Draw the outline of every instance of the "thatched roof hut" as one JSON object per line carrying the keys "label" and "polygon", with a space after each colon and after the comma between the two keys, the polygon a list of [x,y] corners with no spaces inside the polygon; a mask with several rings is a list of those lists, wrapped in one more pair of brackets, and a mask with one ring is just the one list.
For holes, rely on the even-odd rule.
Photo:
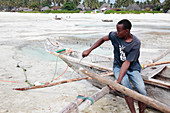
{"label": "thatched roof hut", "polygon": [[102,8],[110,7],[109,4],[105,3],[100,7],[100,11]]}
{"label": "thatched roof hut", "polygon": [[61,8],[61,6],[55,6],[50,9],[52,10],[60,10]]}
{"label": "thatched roof hut", "polygon": [[40,9],[42,10],[40,11],[44,11],[49,10],[51,9],[47,6],[46,6]]}
{"label": "thatched roof hut", "polygon": [[84,5],[80,4],[76,7],[80,10],[84,10],[85,9]]}
{"label": "thatched roof hut", "polygon": [[135,3],[130,5],[126,8],[126,10],[133,11],[133,10],[138,11],[142,9]]}

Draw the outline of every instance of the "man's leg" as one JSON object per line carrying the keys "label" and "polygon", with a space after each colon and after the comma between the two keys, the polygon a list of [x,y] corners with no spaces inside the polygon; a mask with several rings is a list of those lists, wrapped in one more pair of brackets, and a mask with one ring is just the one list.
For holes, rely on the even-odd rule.
{"label": "man's leg", "polygon": [[127,103],[129,108],[131,112],[132,113],[136,113],[134,105],[134,101],[132,97],[126,96],[125,97],[126,103]]}
{"label": "man's leg", "polygon": [[[133,98],[129,97],[130,96],[125,95],[125,99],[128,106],[131,112],[132,113],[136,113],[134,105],[134,101]],[[122,85],[132,90],[133,90],[132,86],[130,85],[129,78],[127,74],[125,74],[121,82],[121,86]],[[113,70],[114,74],[116,79],[118,79],[120,71],[120,68],[115,67]]]}
{"label": "man's leg", "polygon": [[[134,72],[128,72],[128,73],[133,85],[137,91],[139,93],[146,96],[147,95],[144,83],[142,78],[140,74],[140,72],[136,71],[132,71]],[[146,104],[142,103],[143,102],[138,102],[139,109],[139,113],[144,113],[144,112],[146,108]]]}
{"label": "man's leg", "polygon": [[138,101],[139,111],[139,113],[144,113],[144,112],[146,108],[146,104],[142,103],[143,102]]}

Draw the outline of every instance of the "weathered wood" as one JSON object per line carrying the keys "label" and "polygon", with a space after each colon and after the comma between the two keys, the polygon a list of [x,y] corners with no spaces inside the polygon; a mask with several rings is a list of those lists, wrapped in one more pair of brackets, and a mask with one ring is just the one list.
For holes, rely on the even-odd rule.
{"label": "weathered wood", "polygon": [[145,80],[144,78],[144,81],[145,83],[154,85],[165,88],[170,90],[170,83],[161,81],[162,80],[158,80],[150,78],[149,80]]}
{"label": "weathered wood", "polygon": [[[50,83],[48,82],[44,84],[46,85],[40,85],[28,87],[20,88],[13,88],[13,90],[20,90],[21,91],[33,89],[42,88],[49,87],[61,84],[66,83],[77,81],[83,80],[86,79],[92,79],[89,77],[86,77],[82,78],[77,78],[66,80],[59,81],[57,82]],[[103,76],[109,76],[114,74],[111,72],[101,75],[101,76],[105,77]]]}
{"label": "weathered wood", "polygon": [[73,102],[70,103],[64,108],[60,111],[57,113],[70,113],[76,110],[78,110],[77,107],[78,109],[78,105],[80,105],[84,100],[80,98],[76,98]]}
{"label": "weathered wood", "polygon": [[[93,101],[94,103],[110,92],[110,88],[107,86],[104,87],[99,91],[94,94],[90,97]],[[86,99],[85,101],[81,103],[78,107],[78,110],[81,111],[83,110],[92,104],[92,102],[90,100]]]}
{"label": "weathered wood", "polygon": [[86,77],[84,78],[78,78],[66,80],[58,81],[60,82],[55,82],[44,85],[40,85],[28,87],[20,88],[13,88],[13,90],[17,90],[22,91],[32,89],[42,88],[49,87],[57,85],[64,83],[70,83],[68,82],[78,81],[86,79],[89,79],[91,77]]}
{"label": "weathered wood", "polygon": [[159,65],[166,64],[170,63],[170,61],[164,61],[166,62],[161,62],[149,64],[144,65],[143,68],[146,68],[151,66],[155,66]]}
{"label": "weathered wood", "polygon": [[[69,113],[79,110],[77,111],[82,111],[83,110],[92,104],[92,101],[88,100],[89,99],[84,100],[80,98],[77,97],[76,100],[75,100],[69,104],[64,108],[60,111],[57,113]],[[110,92],[110,88],[107,86],[106,86],[99,91],[94,94],[90,97],[88,97],[92,99],[94,103]],[[84,95],[83,97],[85,97]]]}
{"label": "weathered wood", "polygon": [[167,67],[165,66],[158,66],[160,67],[156,67],[152,68],[152,67],[146,69],[142,71],[141,72],[142,78],[146,80],[148,80],[162,71]]}
{"label": "weathered wood", "polygon": [[154,63],[166,56],[169,52],[170,54],[170,49],[169,49],[165,51],[161,54],[155,58],[154,59],[145,61],[146,64],[149,64]]}
{"label": "weathered wood", "polygon": [[80,70],[82,73],[88,76],[89,76],[94,79],[98,81],[111,86],[117,90],[118,91],[131,97],[148,105],[154,108],[166,113],[170,113],[170,107],[162,103],[161,103],[158,101],[146,96],[140,94],[125,87],[109,79],[104,78],[97,75],[84,69]]}

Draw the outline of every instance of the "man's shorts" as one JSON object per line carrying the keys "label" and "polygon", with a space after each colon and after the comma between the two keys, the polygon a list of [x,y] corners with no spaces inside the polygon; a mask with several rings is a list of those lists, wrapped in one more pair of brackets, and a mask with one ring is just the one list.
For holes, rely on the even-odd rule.
{"label": "man's shorts", "polygon": [[[138,93],[142,94],[143,95],[147,95],[145,87],[143,80],[139,71],[130,71],[128,70],[126,74],[124,76],[121,82],[122,85],[132,90],[134,89],[132,87],[130,83],[131,80],[131,82]],[[115,74],[116,79],[118,79],[120,71],[120,68],[116,67],[114,67],[113,70],[114,76]],[[128,80],[130,79],[130,81]]]}

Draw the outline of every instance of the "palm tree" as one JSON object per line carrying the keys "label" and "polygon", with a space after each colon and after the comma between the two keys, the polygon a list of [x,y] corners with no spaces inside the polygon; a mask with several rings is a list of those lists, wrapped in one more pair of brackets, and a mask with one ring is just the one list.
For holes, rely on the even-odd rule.
{"label": "palm tree", "polygon": [[73,2],[77,7],[81,1],[82,0],[73,0]]}
{"label": "palm tree", "polygon": [[160,4],[160,0],[152,0],[151,3],[154,7],[155,6],[159,4]]}

